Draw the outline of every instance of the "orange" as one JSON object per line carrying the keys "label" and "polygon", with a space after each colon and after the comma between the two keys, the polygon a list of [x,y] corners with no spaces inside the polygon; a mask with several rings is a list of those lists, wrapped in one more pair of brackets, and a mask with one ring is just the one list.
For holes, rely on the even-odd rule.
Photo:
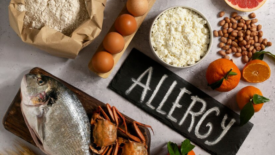
{"label": "orange", "polygon": [[213,61],[208,67],[206,74],[206,78],[208,82],[208,84],[212,84],[220,80],[225,77],[228,72],[232,69],[232,73],[233,72],[237,73],[237,75],[227,76],[227,78],[223,80],[223,81],[220,87],[214,90],[216,90],[222,92],[226,92],[231,90],[235,88],[238,84],[240,80],[241,76],[241,73],[237,66],[231,61],[226,59],[220,59]]}
{"label": "orange", "polygon": [[[195,155],[195,153],[192,149],[190,152],[189,151],[187,155]],[[169,152],[168,155],[170,155]]]}
{"label": "orange", "polygon": [[256,83],[264,82],[266,80],[271,76],[271,70],[267,63],[261,60],[253,60],[248,63],[247,63],[242,72],[243,76],[243,77],[247,82]]}
{"label": "orange", "polygon": [[[258,88],[251,86],[247,86],[242,89],[237,93],[237,97],[236,97],[239,108],[242,110],[243,107],[252,99],[255,94],[261,95],[262,97],[262,93]],[[254,110],[256,112],[260,111],[261,107],[262,109],[263,103],[260,104],[253,104]]]}
{"label": "orange", "polygon": [[195,155],[195,153],[193,150],[189,152],[188,153],[187,155]]}

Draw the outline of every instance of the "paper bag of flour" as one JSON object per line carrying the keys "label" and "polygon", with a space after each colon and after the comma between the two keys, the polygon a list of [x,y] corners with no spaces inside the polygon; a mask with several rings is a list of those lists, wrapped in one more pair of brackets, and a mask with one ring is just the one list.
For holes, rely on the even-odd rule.
{"label": "paper bag of flour", "polygon": [[104,15],[104,11],[106,2],[106,0],[85,0],[86,8],[90,17],[82,23],[69,35],[65,35],[58,31],[47,26],[44,26],[39,29],[31,28],[24,26],[25,11],[21,12],[18,8],[21,4],[21,6],[25,4],[24,0],[11,0],[9,7],[9,18],[10,24],[13,29],[18,35],[21,38],[23,42],[30,44],[36,47],[53,55],[66,58],[75,58],[81,50],[88,45],[100,34],[102,27]]}

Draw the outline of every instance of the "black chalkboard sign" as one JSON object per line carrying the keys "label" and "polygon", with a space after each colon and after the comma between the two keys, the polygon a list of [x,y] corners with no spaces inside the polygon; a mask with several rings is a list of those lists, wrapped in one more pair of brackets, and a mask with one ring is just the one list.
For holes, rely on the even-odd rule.
{"label": "black chalkboard sign", "polygon": [[239,126],[239,115],[216,100],[161,65],[134,48],[108,87],[135,105],[139,107],[157,119],[196,144],[211,154],[224,155],[235,155],[252,128],[253,124],[250,122],[243,126]]}

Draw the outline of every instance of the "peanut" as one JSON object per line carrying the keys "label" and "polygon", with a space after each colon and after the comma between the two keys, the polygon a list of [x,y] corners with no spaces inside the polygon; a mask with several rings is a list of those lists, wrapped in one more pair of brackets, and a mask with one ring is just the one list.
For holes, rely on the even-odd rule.
{"label": "peanut", "polygon": [[220,40],[222,41],[220,42],[227,43],[227,38],[223,37],[222,36]]}
{"label": "peanut", "polygon": [[229,48],[226,52],[226,54],[231,54],[232,53],[232,49]]}
{"label": "peanut", "polygon": [[259,43],[262,43],[263,42],[263,38],[261,37],[259,37]]}
{"label": "peanut", "polygon": [[237,20],[233,18],[230,18],[231,23],[237,23]]}
{"label": "peanut", "polygon": [[231,29],[230,27],[227,32],[230,33],[233,31],[232,27]]}
{"label": "peanut", "polygon": [[242,56],[241,53],[235,53],[234,56],[237,57],[241,57]]}
{"label": "peanut", "polygon": [[242,51],[241,47],[237,47],[237,53],[241,53]]}
{"label": "peanut", "polygon": [[251,50],[248,54],[248,58],[251,58],[253,56],[253,52]]}
{"label": "peanut", "polygon": [[258,32],[259,31],[262,29],[262,25],[258,25],[257,28]]}
{"label": "peanut", "polygon": [[226,14],[224,13],[226,12],[223,11],[219,12],[218,16],[221,17],[222,17]]}
{"label": "peanut", "polygon": [[243,37],[243,33],[240,31],[239,30],[238,35],[239,37]]}
{"label": "peanut", "polygon": [[223,50],[227,50],[231,47],[228,45],[226,45],[222,47]]}
{"label": "peanut", "polygon": [[238,27],[243,27],[244,25],[244,23],[238,23]]}
{"label": "peanut", "polygon": [[[224,34],[227,34],[227,32],[228,34],[227,29],[224,29],[222,30]],[[228,24],[227,22],[226,24]]]}
{"label": "peanut", "polygon": [[229,39],[234,40],[237,38],[233,36],[229,36]]}
{"label": "peanut", "polygon": [[235,17],[235,18],[237,21],[241,19],[242,19],[242,17],[238,15],[238,16]]}
{"label": "peanut", "polygon": [[255,47],[258,47],[262,44],[259,43],[255,43]]}
{"label": "peanut", "polygon": [[239,39],[238,39],[240,42],[244,40],[243,37],[239,37]]}
{"label": "peanut", "polygon": [[272,42],[267,42],[267,46],[272,46]]}
{"label": "peanut", "polygon": [[257,52],[258,51],[254,48],[252,52],[253,54]]}
{"label": "peanut", "polygon": [[249,60],[248,56],[246,55],[242,57],[242,61],[243,63],[247,63]]}
{"label": "peanut", "polygon": [[250,22],[253,23],[257,23],[258,21],[258,19],[254,19]]}
{"label": "peanut", "polygon": [[231,35],[235,37],[237,37],[238,34],[236,32],[232,32]]}
{"label": "peanut", "polygon": [[266,40],[268,39],[263,39],[262,44],[266,46],[268,41]]}
{"label": "peanut", "polygon": [[232,28],[233,24],[231,23],[229,23],[229,28]]}
{"label": "peanut", "polygon": [[259,31],[258,34],[259,37],[262,37],[263,35],[263,31]]}
{"label": "peanut", "polygon": [[249,50],[251,53],[254,48],[254,46],[251,46],[249,49]]}
{"label": "peanut", "polygon": [[245,56],[249,53],[247,51],[243,51],[242,54],[244,56]]}
{"label": "peanut", "polygon": [[220,26],[223,26],[225,24],[225,20],[221,20],[219,23]]}
{"label": "peanut", "polygon": [[228,22],[227,24],[226,22],[223,26],[223,29],[227,29],[229,26]]}
{"label": "peanut", "polygon": [[220,30],[218,31],[219,35],[219,36],[223,36],[223,32]]}
{"label": "peanut", "polygon": [[258,29],[256,27],[253,27],[249,29],[254,32],[255,31]]}
{"label": "peanut", "polygon": [[234,18],[239,15],[238,14],[237,12],[232,12],[231,15],[232,18]]}
{"label": "peanut", "polygon": [[215,30],[214,29],[213,34],[216,38],[217,37],[219,36],[218,32],[219,31]]}
{"label": "peanut", "polygon": [[237,28],[237,23],[233,23],[232,28],[235,29]]}
{"label": "peanut", "polygon": [[245,24],[245,20],[244,19],[240,19],[240,23],[241,23]]}
{"label": "peanut", "polygon": [[251,20],[246,20],[246,25],[249,25],[251,22]]}
{"label": "peanut", "polygon": [[227,45],[231,45],[232,44],[232,40],[230,39],[228,39],[227,44]]}
{"label": "peanut", "polygon": [[229,33],[228,35],[227,33],[223,35],[224,37],[228,38],[229,37]]}
{"label": "peanut", "polygon": [[250,15],[249,13],[249,18],[255,18],[256,16],[256,14],[255,13],[251,13]]}
{"label": "peanut", "polygon": [[259,46],[255,48],[257,49],[255,50],[260,51],[261,50],[261,46]]}
{"label": "peanut", "polygon": [[237,48],[235,47],[231,47],[233,53],[236,53],[237,52]]}
{"label": "peanut", "polygon": [[234,41],[231,43],[233,47],[238,47],[238,44]]}
{"label": "peanut", "polygon": [[227,17],[225,17],[224,20],[228,23],[230,23],[230,19]]}
{"label": "peanut", "polygon": [[223,42],[219,43],[218,47],[223,48],[225,45],[225,43],[221,43]]}
{"label": "peanut", "polygon": [[222,55],[220,56],[225,56],[227,54],[225,52],[221,50],[221,51],[218,52],[218,54]]}
{"label": "peanut", "polygon": [[229,60],[231,58],[227,55],[222,58],[227,59]]}
{"label": "peanut", "polygon": [[263,44],[261,44],[261,50],[265,50],[265,45]]}

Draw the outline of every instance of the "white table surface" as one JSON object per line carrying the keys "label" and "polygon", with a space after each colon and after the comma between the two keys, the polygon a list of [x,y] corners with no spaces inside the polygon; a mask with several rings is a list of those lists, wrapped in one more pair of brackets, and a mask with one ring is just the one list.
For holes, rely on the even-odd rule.
{"label": "white table surface", "polygon": [[[133,47],[135,47],[139,49],[147,55],[155,59],[150,50],[148,36],[150,26],[153,20],[160,12],[169,7],[174,6],[189,6],[201,11],[207,17],[211,24],[213,29],[218,29],[217,23],[218,23],[217,13],[222,10],[226,11],[226,16],[233,11],[223,0],[158,0],[155,4],[134,38],[132,42],[108,79],[101,79],[89,71],[87,64],[106,34],[112,24],[125,4],[127,0],[108,0],[105,12],[105,17],[103,30],[99,37],[90,45],[80,52],[79,56],[74,60],[69,60],[62,58],[55,57],[27,44],[23,43],[9,25],[8,10],[9,0],[1,0],[0,3],[0,119],[2,120],[4,115],[18,90],[22,76],[34,67],[40,67],[75,86],[92,96],[104,102],[115,106],[125,114],[135,119],[140,122],[151,125],[156,133],[152,136],[151,151],[154,152],[164,146],[167,141],[172,141],[180,143],[185,138],[175,132],[107,88],[107,86]],[[182,70],[170,69],[184,79],[193,84],[222,103],[234,110],[238,110],[235,100],[236,93],[242,88],[248,85],[252,85],[257,87],[262,90],[264,96],[270,98],[271,102],[265,104],[260,112],[253,116],[251,122],[255,124],[252,130],[238,152],[238,155],[257,155],[261,154],[268,155],[274,154],[275,150],[275,125],[274,121],[275,113],[275,106],[274,102],[275,98],[275,79],[274,74],[275,70],[274,66],[275,62],[266,57],[265,60],[271,67],[272,75],[270,79],[263,83],[257,84],[252,84],[241,81],[237,88],[227,93],[220,93],[212,90],[208,87],[205,78],[206,66],[219,57],[216,53],[218,50],[217,45],[219,40],[215,37],[211,52],[203,62],[194,67]],[[263,25],[264,37],[275,43],[275,31],[274,27],[275,23],[275,0],[267,0],[266,4],[256,12],[259,22]],[[0,151],[6,149],[11,148],[14,143],[19,141],[34,149],[38,154],[42,154],[39,150],[5,130],[2,124],[0,126]],[[235,58],[234,61],[242,70],[243,66],[240,59]],[[197,154],[208,154],[198,147],[194,149]],[[272,52],[275,52],[275,45],[267,49]],[[242,13],[242,15],[248,15],[248,13]]]}

